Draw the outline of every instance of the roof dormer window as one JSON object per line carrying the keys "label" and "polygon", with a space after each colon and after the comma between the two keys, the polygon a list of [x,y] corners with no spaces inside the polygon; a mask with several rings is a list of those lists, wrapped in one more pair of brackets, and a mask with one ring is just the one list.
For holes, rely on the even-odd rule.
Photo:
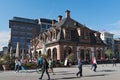
{"label": "roof dormer window", "polygon": [[66,39],[69,40],[71,39],[71,31],[70,30],[66,30]]}

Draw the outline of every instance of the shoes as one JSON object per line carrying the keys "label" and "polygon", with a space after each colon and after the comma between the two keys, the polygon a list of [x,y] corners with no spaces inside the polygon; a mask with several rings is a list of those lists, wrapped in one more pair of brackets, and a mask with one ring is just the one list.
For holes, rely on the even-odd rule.
{"label": "shoes", "polygon": [[78,77],[78,74],[75,75]]}
{"label": "shoes", "polygon": [[[42,80],[40,77],[39,80]],[[51,79],[46,79],[49,80]]]}
{"label": "shoes", "polygon": [[93,71],[96,72],[96,70]]}
{"label": "shoes", "polygon": [[40,77],[39,80],[42,80]]}
{"label": "shoes", "polygon": [[79,76],[82,77],[82,75]]}

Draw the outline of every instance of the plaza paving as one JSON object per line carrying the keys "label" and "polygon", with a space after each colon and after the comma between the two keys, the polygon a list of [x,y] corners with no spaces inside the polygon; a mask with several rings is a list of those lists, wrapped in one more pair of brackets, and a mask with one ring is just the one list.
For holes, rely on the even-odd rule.
{"label": "plaza paving", "polygon": [[[115,67],[112,66],[112,64],[107,64],[109,65],[98,65],[97,72],[93,72],[90,68],[91,68],[91,65],[84,65],[83,68],[83,77],[79,77],[79,78],[76,77],[76,73],[78,70],[78,68],[76,66],[68,68],[54,68],[55,75],[54,75],[51,73],[50,72],[51,80],[120,80],[120,64],[116,64],[118,65]],[[13,71],[0,71],[0,80],[40,80],[38,79],[40,76],[40,74],[36,73],[35,70],[28,70],[26,71],[22,71],[18,73],[17,73]],[[43,80],[47,80],[47,75],[45,74],[44,73]]]}

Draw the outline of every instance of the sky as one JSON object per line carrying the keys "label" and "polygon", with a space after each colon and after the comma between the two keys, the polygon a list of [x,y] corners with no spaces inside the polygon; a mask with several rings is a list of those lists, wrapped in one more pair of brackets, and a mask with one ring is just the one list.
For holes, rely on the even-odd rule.
{"label": "sky", "polygon": [[86,25],[87,27],[97,31],[105,31],[110,32],[114,34],[114,38],[120,38],[120,0],[0,0],[0,50],[2,50],[2,47],[7,46],[10,39],[10,35],[9,20],[13,18],[14,16],[26,18],[32,19],[47,18],[51,19],[55,19],[57,20],[58,15],[62,15],[64,19],[65,15],[65,11],[68,10],[70,10],[70,14],[71,18],[72,18],[82,24]]}

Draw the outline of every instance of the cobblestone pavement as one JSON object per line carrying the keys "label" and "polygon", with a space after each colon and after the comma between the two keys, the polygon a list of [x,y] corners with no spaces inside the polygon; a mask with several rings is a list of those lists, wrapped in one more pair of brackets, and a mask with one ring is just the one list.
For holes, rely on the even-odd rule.
{"label": "cobblestone pavement", "polygon": [[[98,65],[97,72],[93,72],[90,68],[91,68],[91,65],[84,65],[83,68],[83,77],[78,77],[77,79],[76,74],[76,73],[78,70],[78,68],[77,67],[63,68],[54,68],[55,75],[54,75],[51,73],[50,72],[51,80],[120,80],[120,64],[116,64],[118,65],[115,67],[112,66],[112,64],[107,64],[109,65]],[[0,80],[40,80],[38,79],[40,76],[40,74],[36,73],[35,70],[28,70],[26,71],[21,71],[18,73],[17,73],[13,71],[0,71]],[[43,80],[47,80],[47,75],[45,74],[44,73]]]}

